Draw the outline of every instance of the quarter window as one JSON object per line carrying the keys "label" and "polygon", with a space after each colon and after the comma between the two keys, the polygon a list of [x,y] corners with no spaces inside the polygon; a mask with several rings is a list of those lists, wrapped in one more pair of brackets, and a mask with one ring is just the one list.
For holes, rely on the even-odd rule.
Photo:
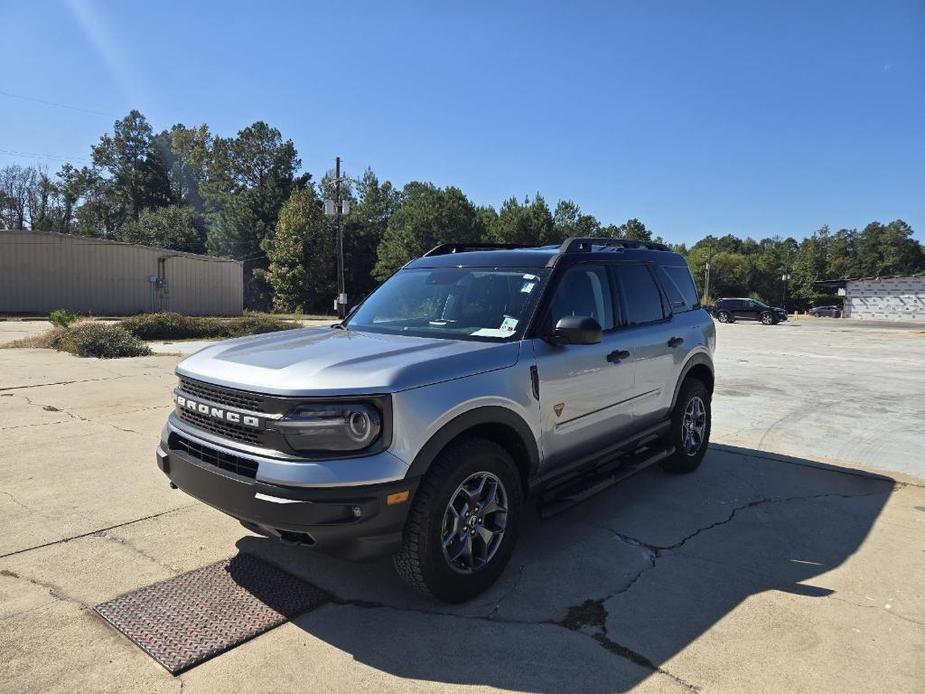
{"label": "quarter window", "polygon": [[690,271],[686,266],[659,266],[662,282],[672,307],[675,312],[690,310],[699,304],[697,293]]}
{"label": "quarter window", "polygon": [[644,264],[622,264],[617,266],[617,272],[627,326],[632,326],[662,320],[665,316],[661,294],[650,271]]}

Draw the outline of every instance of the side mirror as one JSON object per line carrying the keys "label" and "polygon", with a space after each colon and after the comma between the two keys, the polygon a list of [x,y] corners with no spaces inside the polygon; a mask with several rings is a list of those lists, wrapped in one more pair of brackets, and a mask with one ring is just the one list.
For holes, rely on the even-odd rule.
{"label": "side mirror", "polygon": [[565,316],[558,321],[550,337],[549,341],[555,344],[587,345],[600,343],[603,338],[603,330],[599,323],[593,318],[586,316]]}

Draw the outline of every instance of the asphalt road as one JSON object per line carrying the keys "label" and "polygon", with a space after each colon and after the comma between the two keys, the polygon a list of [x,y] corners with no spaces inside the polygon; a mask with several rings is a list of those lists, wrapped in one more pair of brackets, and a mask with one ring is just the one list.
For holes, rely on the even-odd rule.
{"label": "asphalt road", "polygon": [[[824,319],[770,327],[742,324],[719,327],[713,445],[698,473],[677,477],[650,470],[551,520],[529,518],[508,571],[494,589],[468,604],[450,607],[419,599],[394,578],[387,562],[352,565],[252,536],[234,521],[168,487],[153,461],[154,445],[169,406],[176,356],[110,361],[85,360],[42,350],[0,350],[0,691],[208,691],[505,689],[536,691],[762,691],[921,692],[925,676],[925,474],[921,426],[925,328],[867,328]],[[255,553],[328,590],[333,601],[174,678],[95,614],[91,606],[133,589],[239,553]]]}

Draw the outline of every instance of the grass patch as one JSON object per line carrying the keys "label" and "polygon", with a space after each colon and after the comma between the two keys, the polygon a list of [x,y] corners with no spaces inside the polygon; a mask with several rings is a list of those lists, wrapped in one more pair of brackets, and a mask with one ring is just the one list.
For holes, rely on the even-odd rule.
{"label": "grass patch", "polygon": [[302,327],[299,323],[263,315],[253,315],[230,319],[186,316],[175,313],[163,313],[140,314],[123,319],[119,324],[126,330],[137,337],[146,340],[172,340],[189,339],[228,338],[293,329]]}
{"label": "grass patch", "polygon": [[106,359],[145,356],[152,354],[150,347],[143,341],[116,324],[89,322],[80,322],[64,327],[55,327],[39,335],[21,339],[5,346],[16,348],[47,348],[70,353],[82,357],[92,357]]}

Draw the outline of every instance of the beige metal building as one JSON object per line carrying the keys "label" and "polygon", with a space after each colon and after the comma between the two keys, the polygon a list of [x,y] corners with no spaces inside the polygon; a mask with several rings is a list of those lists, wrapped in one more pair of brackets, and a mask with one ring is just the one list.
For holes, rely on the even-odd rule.
{"label": "beige metal building", "polygon": [[39,314],[62,308],[78,313],[96,315],[130,315],[143,312],[170,311],[191,315],[240,315],[243,309],[243,264],[236,261],[95,238],[49,232],[19,231],[0,231],[0,314]]}

